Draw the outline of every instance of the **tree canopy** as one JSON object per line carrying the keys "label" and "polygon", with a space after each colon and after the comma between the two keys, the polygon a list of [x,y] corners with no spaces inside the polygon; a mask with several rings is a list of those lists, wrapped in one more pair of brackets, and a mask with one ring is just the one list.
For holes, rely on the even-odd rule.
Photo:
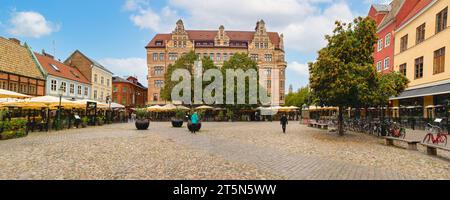
{"label": "tree canopy", "polygon": [[369,18],[358,18],[348,24],[337,22],[332,35],[324,36],[328,42],[327,46],[319,51],[319,55],[316,62],[309,64],[310,74],[310,86],[313,92],[315,98],[321,106],[334,106],[339,107],[339,134],[343,136],[343,110],[348,107],[359,108],[377,105],[387,105],[390,97],[395,96],[403,92],[409,81],[402,75],[398,73],[393,73],[382,76],[375,71],[373,58],[374,46],[377,42],[376,27],[375,21]]}
{"label": "tree canopy", "polygon": [[301,107],[306,104],[307,104],[311,103],[309,102],[310,98],[309,87],[302,87],[296,92],[287,94],[285,100],[285,105],[288,106],[292,106]]}

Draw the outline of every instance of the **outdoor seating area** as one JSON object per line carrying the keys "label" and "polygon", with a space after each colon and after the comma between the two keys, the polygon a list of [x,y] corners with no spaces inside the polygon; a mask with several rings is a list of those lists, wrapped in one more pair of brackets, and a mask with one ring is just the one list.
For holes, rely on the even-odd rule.
{"label": "outdoor seating area", "polygon": [[113,123],[127,122],[128,116],[124,106],[116,103],[108,104],[96,101],[86,100],[71,100],[50,96],[33,97],[6,90],[0,90],[0,139],[9,139],[26,136],[29,132],[44,131],[54,131],[75,128],[83,128],[89,126],[101,125]]}

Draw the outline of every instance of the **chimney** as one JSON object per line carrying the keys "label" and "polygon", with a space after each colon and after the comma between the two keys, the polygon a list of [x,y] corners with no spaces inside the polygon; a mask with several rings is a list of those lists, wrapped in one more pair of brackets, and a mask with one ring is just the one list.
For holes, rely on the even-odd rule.
{"label": "chimney", "polygon": [[9,38],[9,40],[19,45],[21,45],[21,41],[16,38]]}
{"label": "chimney", "polygon": [[54,59],[54,56],[45,52],[44,48],[42,51],[42,55],[48,57],[52,59]]}

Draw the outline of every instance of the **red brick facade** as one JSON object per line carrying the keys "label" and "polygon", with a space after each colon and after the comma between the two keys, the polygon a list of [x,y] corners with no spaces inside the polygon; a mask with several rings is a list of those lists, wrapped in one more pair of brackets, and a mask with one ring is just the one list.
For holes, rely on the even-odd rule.
{"label": "red brick facade", "polygon": [[121,104],[128,108],[132,108],[143,107],[147,104],[147,88],[141,85],[135,77],[130,76],[126,79],[119,77],[113,77],[112,86],[113,84],[113,102]]}

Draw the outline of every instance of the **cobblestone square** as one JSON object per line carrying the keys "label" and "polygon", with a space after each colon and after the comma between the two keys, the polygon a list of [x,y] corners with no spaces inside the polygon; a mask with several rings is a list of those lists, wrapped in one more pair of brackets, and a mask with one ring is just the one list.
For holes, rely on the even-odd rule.
{"label": "cobblestone square", "polygon": [[337,180],[434,179],[450,179],[450,154],[441,151],[438,157],[427,156],[425,149],[421,148],[417,151],[410,151],[400,147],[385,146],[382,139],[363,134],[349,133],[343,137],[339,137],[332,133],[306,127],[295,122],[289,123],[287,134],[283,134],[278,122],[269,122],[203,123],[202,131],[194,135],[189,133],[186,128],[172,128],[170,122],[152,122],[148,131],[137,131],[132,123],[108,125],[83,129],[73,129],[60,132],[40,133],[31,133],[28,137],[0,142],[0,179],[89,179],[113,180],[120,179],[174,179],[178,180],[205,179],[283,179],[306,180]]}

